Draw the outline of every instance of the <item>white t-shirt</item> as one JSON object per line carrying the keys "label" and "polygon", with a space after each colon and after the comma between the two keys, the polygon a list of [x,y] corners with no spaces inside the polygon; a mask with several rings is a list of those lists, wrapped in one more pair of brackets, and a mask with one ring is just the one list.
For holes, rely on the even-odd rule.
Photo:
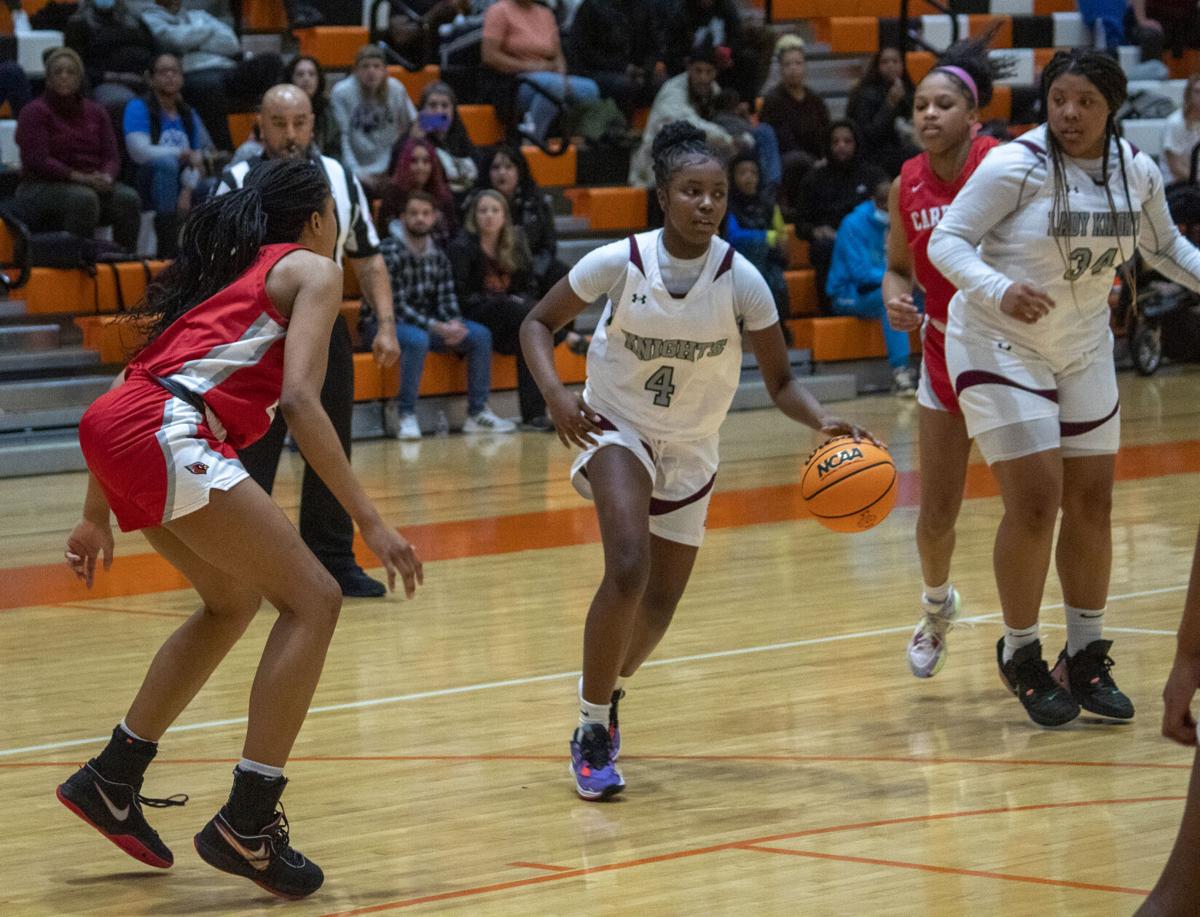
{"label": "white t-shirt", "polygon": [[1200,122],[1194,122],[1190,128],[1185,120],[1182,109],[1175,111],[1167,117],[1164,130],[1163,152],[1160,158],[1160,167],[1168,184],[1178,180],[1171,171],[1165,154],[1168,151],[1184,157],[1188,165],[1184,168],[1190,167],[1190,158],[1194,149],[1200,142]]}
{"label": "white t-shirt", "polygon": [[[686,261],[671,258],[661,243],[662,230],[654,230],[606,245],[586,255],[568,274],[574,294],[589,302],[609,296],[589,349],[585,398],[597,412],[611,411],[657,439],[696,440],[714,434],[723,422],[741,377],[741,329],[760,331],[779,321],[771,291],[757,270],[726,242],[714,237],[704,258]],[[687,295],[672,295],[672,288]]]}
{"label": "white t-shirt", "polygon": [[[1107,302],[1116,269],[1139,249],[1148,263],[1168,278],[1200,291],[1200,251],[1181,237],[1166,207],[1162,174],[1151,158],[1120,142],[1128,184],[1128,199],[1116,152],[1111,150],[1107,185],[1100,180],[1102,161],[1065,160],[1071,218],[1052,226],[1055,180],[1047,152],[1045,126],[990,152],[942,216],[928,246],[929,259],[958,290],[949,307],[948,338],[967,332],[1027,346],[1057,368],[1101,345],[1108,333],[1109,313]],[[1032,326],[1000,312],[1000,302],[1013,282],[1028,282],[1045,290],[1057,306]]]}

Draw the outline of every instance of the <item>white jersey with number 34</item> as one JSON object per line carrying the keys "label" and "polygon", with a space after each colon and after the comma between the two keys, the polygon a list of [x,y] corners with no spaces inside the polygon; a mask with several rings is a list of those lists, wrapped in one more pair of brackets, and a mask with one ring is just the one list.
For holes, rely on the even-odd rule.
{"label": "white jersey with number 34", "polygon": [[591,302],[606,294],[609,299],[588,351],[585,399],[602,415],[607,408],[655,438],[692,441],[715,433],[723,422],[739,383],[742,363],[741,329],[762,330],[779,320],[768,286],[754,267],[724,241],[714,237],[698,278],[684,297],[673,296],[664,283],[659,259],[661,229],[617,241],[587,254],[570,272],[569,279],[576,296]]}

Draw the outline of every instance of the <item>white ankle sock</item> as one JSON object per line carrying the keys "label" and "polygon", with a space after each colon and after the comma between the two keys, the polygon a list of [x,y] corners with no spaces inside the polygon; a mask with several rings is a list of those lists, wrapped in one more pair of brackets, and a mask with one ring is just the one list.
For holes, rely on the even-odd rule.
{"label": "white ankle sock", "polygon": [[952,583],[948,580],[939,586],[933,587],[927,584],[924,585],[923,601],[933,604],[943,604],[949,597]]}
{"label": "white ankle sock", "polygon": [[583,680],[581,676],[578,685],[578,696],[580,708],[579,725],[585,725],[594,723],[608,727],[611,703],[595,704],[588,702],[583,695]]}
{"label": "white ankle sock", "polygon": [[237,769],[246,772],[259,774],[269,778],[277,778],[282,776],[283,772],[283,768],[263,764],[243,757],[237,765]]}
{"label": "white ankle sock", "polygon": [[127,724],[125,719],[123,718],[119,725],[120,729],[132,738],[138,741],[151,743],[152,744],[158,744],[145,739],[134,732]]}
{"label": "white ankle sock", "polygon": [[1005,644],[1003,654],[1003,662],[1008,663],[1020,648],[1038,641],[1040,637],[1040,630],[1039,625],[1035,623],[1032,627],[1012,629],[1008,625],[1004,625],[1004,638]]}
{"label": "white ankle sock", "polygon": [[1065,609],[1068,643],[1068,656],[1072,657],[1085,648],[1092,642],[1102,639],[1105,609],[1095,610],[1080,609],[1067,605]]}

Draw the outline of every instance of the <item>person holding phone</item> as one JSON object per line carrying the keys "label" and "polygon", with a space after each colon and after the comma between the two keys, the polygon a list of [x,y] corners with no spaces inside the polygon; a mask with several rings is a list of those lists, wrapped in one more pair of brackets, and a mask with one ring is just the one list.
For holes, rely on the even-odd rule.
{"label": "person holding phone", "polygon": [[444,82],[433,82],[426,86],[421,96],[417,127],[411,134],[423,136],[435,149],[456,204],[461,207],[479,175],[477,163],[478,151],[471,141],[457,111],[457,98],[452,88]]}

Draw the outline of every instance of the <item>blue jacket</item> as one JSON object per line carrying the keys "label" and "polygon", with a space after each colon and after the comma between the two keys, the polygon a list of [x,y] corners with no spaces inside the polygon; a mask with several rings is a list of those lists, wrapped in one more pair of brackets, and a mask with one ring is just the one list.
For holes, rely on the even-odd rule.
{"label": "blue jacket", "polygon": [[881,286],[886,267],[886,239],[888,227],[877,218],[874,201],[868,200],[859,205],[845,217],[838,229],[826,286],[826,293],[834,300],[857,301],[861,291]]}

